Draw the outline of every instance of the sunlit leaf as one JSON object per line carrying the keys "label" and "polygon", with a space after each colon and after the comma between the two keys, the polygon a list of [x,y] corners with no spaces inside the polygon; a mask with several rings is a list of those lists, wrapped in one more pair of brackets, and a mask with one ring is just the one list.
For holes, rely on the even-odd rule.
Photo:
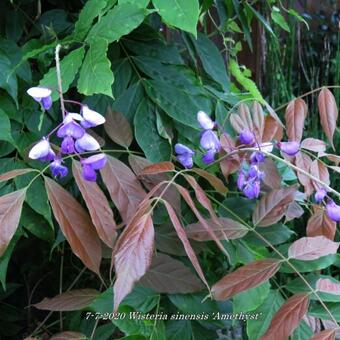
{"label": "sunlit leaf", "polygon": [[286,109],[285,115],[286,125],[286,132],[288,137],[290,141],[295,141],[300,142],[302,138],[304,129],[304,124],[308,109],[306,104],[304,100],[300,98],[291,101],[288,105]]}

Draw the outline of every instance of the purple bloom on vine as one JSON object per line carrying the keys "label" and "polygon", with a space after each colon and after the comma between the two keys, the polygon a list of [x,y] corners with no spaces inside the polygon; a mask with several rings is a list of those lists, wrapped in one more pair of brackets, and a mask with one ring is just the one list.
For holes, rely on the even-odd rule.
{"label": "purple bloom on vine", "polygon": [[75,147],[78,153],[81,153],[85,151],[95,151],[99,149],[101,147],[100,146],[96,139],[87,133],[85,133],[81,138],[77,139],[75,143]]}
{"label": "purple bloom on vine", "polygon": [[50,161],[54,159],[55,158],[55,154],[50,145],[49,140],[44,137],[41,141],[36,144],[35,145],[30,151],[29,154],[29,158],[36,160],[45,161]]}
{"label": "purple bloom on vine", "polygon": [[340,222],[340,206],[336,204],[335,203],[333,200],[329,200],[327,204],[326,205],[326,210],[328,217],[332,220],[336,222]]}
{"label": "purple bloom on vine", "polygon": [[255,140],[254,133],[248,129],[243,129],[239,135],[239,139],[242,144],[244,144],[248,145],[253,144]]}
{"label": "purple bloom on vine", "polygon": [[176,157],[179,162],[186,168],[192,168],[193,166],[193,160],[192,158],[195,153],[193,150],[183,144],[177,143],[175,146]]}
{"label": "purple bloom on vine", "polygon": [[84,128],[88,128],[97,126],[105,123],[106,120],[105,119],[102,115],[95,111],[90,109],[89,108],[86,104],[82,108],[81,113],[82,117],[81,124]]}
{"label": "purple bloom on vine", "polygon": [[74,121],[74,120],[71,115],[67,115],[64,120],[62,126],[58,129],[57,134],[58,138],[72,137],[75,139],[82,138],[85,133],[85,132],[84,128]]}
{"label": "purple bloom on vine", "polygon": [[248,199],[253,199],[258,198],[258,197],[260,193],[260,181],[258,180],[250,180],[248,181],[247,181],[243,189],[243,192]]}
{"label": "purple bloom on vine", "polygon": [[212,149],[208,150],[203,156],[202,159],[205,164],[212,164],[210,163],[214,162],[215,158],[215,154],[218,152],[214,150],[216,149]]}
{"label": "purple bloom on vine", "polygon": [[201,127],[205,130],[211,130],[214,128],[215,124],[207,114],[203,111],[199,111],[197,114],[197,119]]}
{"label": "purple bloom on vine", "polygon": [[66,166],[62,165],[62,161],[60,157],[58,157],[50,164],[50,168],[53,176],[56,177],[63,177],[67,176],[68,172],[68,168]]}
{"label": "purple bloom on vine", "polygon": [[250,163],[253,164],[257,164],[263,162],[264,162],[265,158],[265,156],[262,152],[256,151],[252,153],[250,157]]}
{"label": "purple bloom on vine", "polygon": [[327,195],[327,191],[323,188],[319,189],[318,189],[315,194],[314,198],[315,198],[316,203],[321,203]]}
{"label": "purple bloom on vine", "polygon": [[97,177],[96,171],[94,170],[98,170],[104,167],[107,161],[107,158],[105,154],[97,154],[81,160],[82,170],[82,175],[85,180],[90,181],[96,181]]}
{"label": "purple bloom on vine", "polygon": [[69,136],[65,136],[61,144],[61,150],[63,154],[73,154],[75,151],[75,144],[73,138]]}
{"label": "purple bloom on vine", "polygon": [[295,155],[299,152],[300,148],[300,143],[296,142],[297,141],[293,141],[291,142],[279,142],[277,145],[280,150],[284,153],[290,156],[294,156]]}
{"label": "purple bloom on vine", "polygon": [[46,110],[50,109],[52,105],[52,100],[51,95],[52,91],[48,88],[42,87],[32,87],[27,90],[27,92],[32,98],[38,102],[40,102],[44,108]]}
{"label": "purple bloom on vine", "polygon": [[246,180],[246,176],[245,172],[241,170],[238,175],[237,180],[237,186],[240,191],[242,191],[244,187]]}
{"label": "purple bloom on vine", "polygon": [[201,137],[200,142],[201,147],[207,150],[213,150],[216,152],[215,153],[219,151],[221,147],[221,144],[215,132],[211,130],[206,130],[202,133]]}

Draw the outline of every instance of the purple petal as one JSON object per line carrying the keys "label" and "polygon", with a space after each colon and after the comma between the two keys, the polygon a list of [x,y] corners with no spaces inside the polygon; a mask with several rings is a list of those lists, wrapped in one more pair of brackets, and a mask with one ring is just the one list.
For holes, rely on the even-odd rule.
{"label": "purple petal", "polygon": [[237,186],[239,190],[243,190],[244,184],[245,186],[246,177],[244,172],[242,171],[240,171],[237,178]]}
{"label": "purple petal", "polygon": [[74,141],[72,137],[68,136],[66,136],[63,140],[61,144],[61,150],[63,154],[73,154],[75,151]]}
{"label": "purple petal", "polygon": [[88,106],[84,105],[82,108],[82,112],[81,112],[84,119],[87,123],[92,125],[92,127],[100,125],[105,123],[105,119],[102,115],[95,111],[88,108]]}
{"label": "purple petal", "polygon": [[252,153],[250,157],[250,163],[252,164],[256,164],[264,161],[265,159],[265,155],[261,152],[256,151]]}
{"label": "purple petal", "polygon": [[91,168],[96,170],[100,169],[104,167],[107,161],[107,158],[105,154],[97,154],[84,159],[80,162],[84,165],[92,166],[91,167]]}
{"label": "purple petal", "polygon": [[72,137],[76,139],[81,138],[85,133],[85,132],[84,128],[79,125],[79,124],[72,120],[71,121],[65,124],[64,124],[58,129],[57,134],[58,137],[61,138],[68,136]]}
{"label": "purple petal", "polygon": [[176,154],[180,155],[187,154],[185,153],[192,155],[194,155],[194,151],[192,150],[188,147],[182,144],[178,143],[175,146],[175,150]]}
{"label": "purple petal", "polygon": [[42,99],[50,96],[52,92],[50,89],[43,87],[32,87],[27,90],[27,94],[34,98],[36,101],[40,102]]}
{"label": "purple petal", "polygon": [[247,144],[245,145],[253,144],[255,140],[254,137],[254,133],[252,132],[248,129],[244,129],[239,135],[239,139],[242,144]]}
{"label": "purple petal", "polygon": [[193,166],[193,162],[192,155],[188,153],[184,153],[186,154],[178,155],[177,156],[177,160],[186,168],[192,168]]}
{"label": "purple petal", "polygon": [[53,161],[55,158],[55,152],[51,149],[50,149],[47,155],[41,158],[39,158],[39,160],[44,162],[47,161]]}
{"label": "purple petal", "polygon": [[340,206],[335,204],[334,201],[330,200],[327,204],[326,206],[326,210],[328,217],[332,220],[336,222],[340,222]]}
{"label": "purple petal", "polygon": [[94,151],[99,149],[101,147],[100,146],[96,139],[94,138],[90,135],[86,133],[82,137],[76,140],[75,144],[76,150],[80,153],[86,151]]}
{"label": "purple petal", "polygon": [[321,188],[322,189],[318,189],[315,194],[314,198],[315,198],[316,203],[321,203],[327,195],[327,191],[325,189]]}
{"label": "purple petal", "polygon": [[97,126],[95,125],[94,125],[84,119],[80,122],[82,126],[82,127],[86,129],[91,128]]}
{"label": "purple petal", "polygon": [[214,128],[215,124],[207,114],[203,111],[199,111],[197,114],[197,119],[201,127],[206,130],[211,130]]}
{"label": "purple petal", "polygon": [[95,182],[97,178],[97,175],[94,169],[89,165],[83,164],[82,171],[82,175],[85,180]]}
{"label": "purple petal", "polygon": [[251,165],[248,172],[249,177],[254,178],[258,177],[259,173],[259,169],[257,165]]}
{"label": "purple petal", "polygon": [[247,198],[252,199],[256,198],[259,196],[260,190],[260,182],[258,181],[251,182],[251,180],[249,183],[248,181],[243,190],[243,192]]}
{"label": "purple petal", "polygon": [[207,150],[214,149],[215,151],[219,151],[221,147],[221,144],[216,134],[216,133],[211,130],[207,130],[203,132],[201,137],[200,142],[201,147]]}
{"label": "purple petal", "polygon": [[212,150],[208,150],[203,156],[202,159],[205,164],[209,164],[213,162],[214,162],[215,158],[216,151],[214,150],[216,149],[210,149]]}
{"label": "purple petal", "polygon": [[63,177],[67,176],[68,172],[68,168],[67,167],[62,165],[61,163],[62,163],[60,159],[56,159],[55,161],[50,164],[50,168],[53,176],[56,177]]}
{"label": "purple petal", "polygon": [[40,159],[45,157],[48,156],[49,152],[50,152],[51,148],[49,141],[46,139],[44,138],[39,142],[30,150],[29,154],[29,158],[34,159]]}
{"label": "purple petal", "polygon": [[300,143],[294,141],[292,142],[281,142],[277,144],[280,150],[286,154],[290,156],[294,156],[295,155],[299,152],[300,148]]}
{"label": "purple petal", "polygon": [[41,103],[42,101],[42,106],[43,106],[45,110],[49,110],[52,106],[53,103],[52,98],[53,97],[50,96],[42,98]]}

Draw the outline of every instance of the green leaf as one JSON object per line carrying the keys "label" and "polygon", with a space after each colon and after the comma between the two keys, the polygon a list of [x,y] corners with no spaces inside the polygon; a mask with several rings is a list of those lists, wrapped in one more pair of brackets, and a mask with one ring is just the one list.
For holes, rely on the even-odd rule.
{"label": "green leaf", "polygon": [[99,38],[92,42],[89,49],[86,54],[86,56],[81,69],[77,86],[79,92],[83,94],[88,96],[94,94],[104,94],[108,96],[112,97],[112,85],[114,81],[114,76],[111,70],[111,64],[106,54],[108,49],[108,42],[104,39],[99,39]]}
{"label": "green leaf", "polygon": [[170,320],[166,325],[166,339],[171,340],[191,340],[192,338],[192,331],[191,322],[186,320]]}
{"label": "green leaf", "polygon": [[272,290],[269,294],[267,298],[262,305],[253,312],[253,314],[259,313],[259,317],[256,319],[251,319],[247,321],[247,334],[250,340],[260,340],[262,335],[265,333],[268,327],[273,316],[279,309],[284,302],[284,300],[281,296],[279,292]]}
{"label": "green leaf", "polygon": [[281,27],[281,28],[290,33],[290,29],[288,24],[285,19],[280,13],[276,11],[272,11],[271,16],[272,20]]}
{"label": "green leaf", "polygon": [[12,144],[15,144],[11,134],[11,125],[10,121],[8,117],[2,109],[0,109],[0,140],[2,141],[6,141]]}
{"label": "green leaf", "polygon": [[[318,304],[319,305],[313,304],[310,308],[308,314],[308,315],[323,319],[330,320],[331,320],[330,316],[327,312],[322,305]],[[336,302],[338,303],[326,303],[326,305],[331,313],[338,322],[340,321],[340,303]]]}
{"label": "green leaf", "polygon": [[[310,290],[306,285],[300,278],[295,278],[295,279],[291,281],[284,286],[287,290],[293,293],[297,293],[304,292],[308,293]],[[316,289],[316,284],[317,280],[321,278],[324,279],[328,279],[337,284],[340,284],[340,281],[339,281],[332,277],[327,275],[317,275],[313,273],[311,273],[304,276],[305,278],[311,286],[315,289]],[[318,294],[321,299],[326,302],[340,302],[340,295],[332,294],[320,291],[319,290]],[[311,294],[310,297],[311,300],[318,300],[318,298],[313,294]]]}
{"label": "green leaf", "polygon": [[233,313],[253,311],[261,305],[267,297],[270,289],[270,285],[268,281],[260,285],[247,290],[237,294],[233,298]]}
{"label": "green leaf", "polygon": [[90,29],[94,20],[97,16],[101,14],[102,10],[106,7],[108,1],[106,0],[88,0],[83,8],[80,13],[79,16],[78,20],[75,24],[74,36],[79,40],[83,40]]}
{"label": "green leaf", "polygon": [[194,128],[198,129],[199,127],[196,117],[198,111],[202,110],[206,112],[211,112],[211,102],[207,97],[189,95],[176,87],[160,81],[148,81],[145,87],[148,94],[156,104],[160,106],[168,115],[177,121]]}
{"label": "green leaf", "polygon": [[[63,93],[67,92],[71,84],[75,78],[83,60],[85,51],[84,47],[81,47],[71,52],[61,60],[60,64],[62,81]],[[57,89],[58,85],[57,76],[55,66],[48,71],[40,81],[39,86],[43,86],[48,87],[53,89]],[[57,100],[59,97],[58,91],[52,91],[52,97],[53,101]]]}
{"label": "green leaf", "polygon": [[191,39],[194,45],[201,61],[204,69],[215,81],[221,85],[224,91],[230,91],[230,81],[226,71],[225,65],[224,61],[220,52],[214,43],[205,35],[201,33],[198,33],[197,40],[193,38]]}
{"label": "green leaf", "polygon": [[1,51],[0,52],[0,88],[2,88],[7,91],[9,95],[13,98],[13,99],[17,104],[17,98],[18,90],[17,79],[15,73],[12,69],[12,67],[10,59]]}
{"label": "green leaf", "polygon": [[[280,223],[277,224],[263,228],[257,228],[256,231],[260,234],[266,239],[273,245],[277,245],[285,242],[295,233],[286,226]],[[253,232],[249,232],[243,239],[247,242],[259,247],[263,246],[267,246],[267,244]]]}
{"label": "green leaf", "polygon": [[161,161],[170,160],[171,154],[171,147],[168,141],[165,140],[158,134],[156,122],[157,116],[156,118],[155,108],[151,105],[144,99],[139,105],[134,118],[135,134],[136,139],[139,145],[144,152],[146,156],[151,162],[156,163]]}
{"label": "green leaf", "polygon": [[154,6],[158,11],[163,20],[167,25],[176,27],[185,31],[191,33],[196,37],[197,33],[196,27],[197,25],[199,14],[199,4],[198,0],[152,0]]}
{"label": "green leaf", "polygon": [[264,17],[257,11],[247,2],[244,2],[245,7],[256,16],[256,17],[268,32],[275,38],[276,38],[276,36],[272,29],[270,25]]}
{"label": "green leaf", "polygon": [[132,4],[138,7],[142,8],[146,8],[148,5],[150,1],[151,0],[118,0],[118,3],[119,5],[124,4]]}
{"label": "green leaf", "polygon": [[301,320],[299,325],[298,328],[296,328],[291,336],[291,340],[301,340],[310,339],[313,334],[313,332],[312,330],[307,324],[304,320]]}
{"label": "green leaf", "polygon": [[93,27],[90,31],[86,40],[89,42],[94,42],[98,39],[102,38],[106,39],[109,43],[115,41],[119,39],[123,36],[129,33],[141,24],[146,16],[149,12],[148,10],[129,3],[124,4],[120,4],[116,6],[111,10],[96,24]]}

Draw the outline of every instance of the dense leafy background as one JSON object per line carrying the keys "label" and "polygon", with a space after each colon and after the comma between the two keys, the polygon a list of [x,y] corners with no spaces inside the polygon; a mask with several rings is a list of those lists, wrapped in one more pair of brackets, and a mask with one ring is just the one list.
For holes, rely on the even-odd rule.
{"label": "dense leafy background", "polygon": [[[133,170],[137,175],[147,164],[172,160],[173,139],[196,149],[199,144],[200,131],[196,118],[197,111],[203,110],[215,116],[217,122],[234,137],[235,132],[226,117],[238,102],[255,99],[262,104],[266,100],[274,107],[278,107],[300,94],[324,85],[339,84],[339,35],[337,31],[339,14],[333,11],[305,13],[294,1],[262,1],[134,0],[43,1],[22,0],[0,2],[0,172],[29,167],[41,170],[43,166],[29,160],[27,154],[30,147],[60,122],[60,104],[55,90],[53,108],[46,113],[26,95],[26,89],[37,84],[57,89],[54,55],[55,46],[61,43],[61,69],[65,98],[80,100],[107,117],[106,127],[94,130],[105,144],[104,150],[122,150],[111,154],[112,173],[101,173],[108,191],[99,180],[94,199],[109,200],[117,225],[127,218],[122,212],[126,208],[115,201],[115,182]],[[150,286],[151,277],[145,277],[124,300],[119,310],[126,313],[133,311],[173,314],[180,313],[200,315],[206,313],[261,312],[261,319],[247,321],[211,320],[151,321],[124,319],[96,321],[93,317],[86,318],[86,311],[109,313],[113,310],[113,296],[110,278],[110,249],[99,244],[86,248],[93,237],[89,234],[84,243],[91,269],[97,269],[96,256],[102,251],[101,273],[105,273],[103,283],[74,255],[57,222],[58,216],[52,214],[43,179],[38,177],[27,190],[19,226],[5,252],[0,258],[0,334],[5,338],[16,339],[31,335],[46,339],[60,331],[78,332],[92,339],[176,339],[259,339],[266,331],[273,315],[292,293],[307,293],[307,289],[285,263],[274,278],[223,301],[205,300],[204,284],[196,276],[163,205],[156,208],[153,218],[158,256],[151,266],[163,284],[163,288]],[[231,257],[229,261],[213,242],[201,242],[194,237],[191,242],[210,287],[226,274],[254,261],[274,257],[271,250],[261,238],[237,225],[232,227],[245,236],[228,242],[221,241]],[[247,200],[233,190],[216,192],[204,179],[197,176],[219,216],[250,223],[256,202]],[[293,221],[278,221],[258,231],[286,256],[289,244],[306,235],[308,213]],[[311,261],[293,260],[295,266],[313,287],[320,275],[339,279],[339,255],[334,254]],[[302,137],[326,138],[319,125],[315,95],[306,98],[310,111]],[[91,210],[75,172],[59,182],[83,206]],[[187,204],[178,205],[178,192],[169,193],[169,198],[176,211],[181,211],[181,220],[189,230],[197,220]],[[0,194],[4,195],[25,187],[37,173],[32,172],[0,184]],[[305,318],[292,334],[292,339],[308,339],[313,333],[310,319]],[[50,301],[44,306],[43,298],[74,289],[87,289],[74,292],[57,307]],[[282,183],[291,185],[297,181],[296,175],[285,165],[277,164]],[[322,298],[339,322],[338,295],[323,293]],[[309,317],[330,318],[319,303],[311,297]],[[137,185],[140,192],[167,177],[164,173],[163,178],[152,178]],[[137,205],[127,193],[128,205],[132,215]],[[98,236],[108,245],[114,236],[103,233]],[[54,211],[52,195],[59,189],[50,184],[49,196]],[[337,130],[334,139],[335,150],[339,150],[340,141]],[[331,186],[337,190],[339,179],[332,175]],[[220,174],[219,166],[209,167],[210,174]],[[228,188],[234,188],[235,178],[229,177]],[[61,311],[53,313],[44,321],[47,312],[43,309]],[[207,211],[199,204],[199,212],[208,218]],[[73,199],[66,195],[60,204]],[[118,158],[133,169],[117,163]],[[203,165],[197,156],[194,160],[198,166]],[[69,105],[69,110],[78,110],[77,106]],[[180,179],[179,183],[189,188],[185,181]],[[260,91],[251,79],[256,80]],[[277,113],[283,118],[283,110]]]}

